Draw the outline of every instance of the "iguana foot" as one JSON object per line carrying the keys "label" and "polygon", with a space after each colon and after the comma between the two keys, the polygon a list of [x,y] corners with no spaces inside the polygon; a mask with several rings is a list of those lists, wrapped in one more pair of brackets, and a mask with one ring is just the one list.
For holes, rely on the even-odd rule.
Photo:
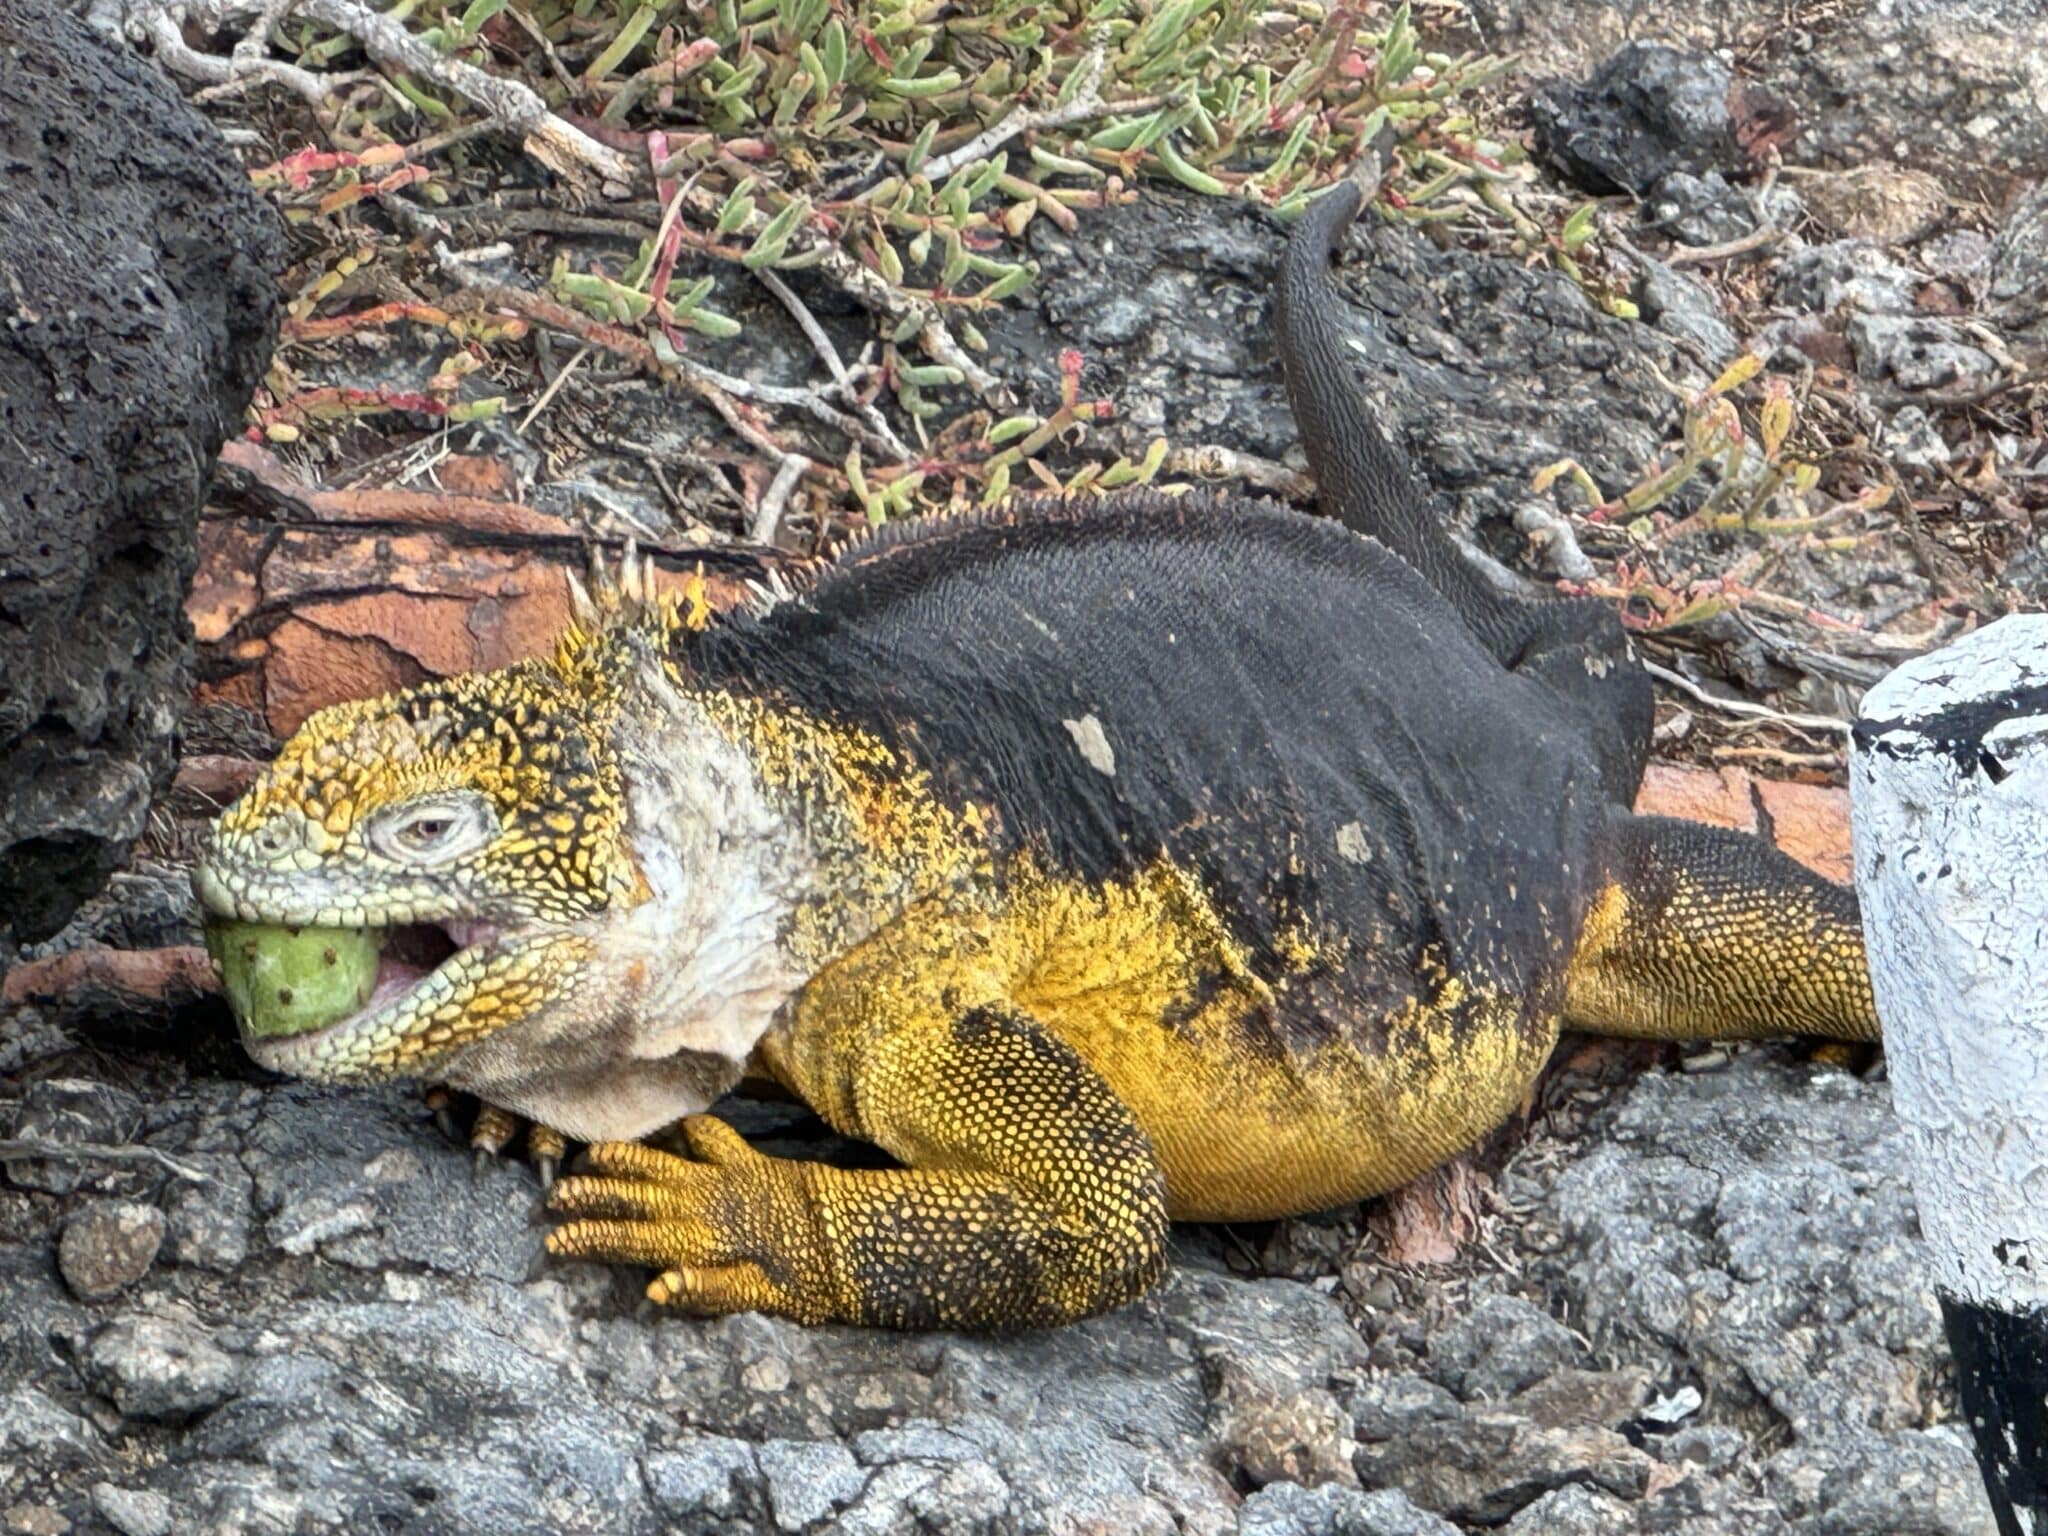
{"label": "iguana foot", "polygon": [[570,1175],[557,1182],[548,1201],[553,1211],[576,1216],[548,1235],[546,1247],[558,1256],[655,1267],[660,1272],[646,1290],[650,1300],[707,1316],[760,1309],[807,1321],[823,1321],[836,1310],[821,1296],[830,1284],[806,1179],[810,1165],[760,1155],[733,1129],[714,1118],[699,1115],[682,1122],[690,1159],[635,1143],[601,1143],[590,1146],[587,1158],[596,1175]]}
{"label": "iguana foot", "polygon": [[[523,1123],[526,1127],[526,1152],[544,1191],[553,1186],[558,1169],[566,1153],[567,1139],[559,1132],[538,1122],[525,1122],[515,1113],[481,1100],[467,1140],[475,1155],[475,1166],[480,1170],[489,1167],[512,1143]],[[441,1131],[451,1140],[463,1140],[452,1111],[452,1092],[444,1085],[429,1085],[422,1094]]]}

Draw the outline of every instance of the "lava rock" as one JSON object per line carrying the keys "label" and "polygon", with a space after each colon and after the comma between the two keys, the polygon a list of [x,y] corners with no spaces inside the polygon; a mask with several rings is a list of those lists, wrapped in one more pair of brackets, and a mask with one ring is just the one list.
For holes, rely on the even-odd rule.
{"label": "lava rock", "polygon": [[2048,181],[2044,181],[2021,199],[1995,239],[1990,257],[1989,294],[2006,318],[2029,327],[2048,325]]}
{"label": "lava rock", "polygon": [[221,1405],[234,1391],[238,1375],[237,1363],[217,1346],[207,1331],[195,1323],[168,1316],[137,1315],[109,1325],[93,1339],[87,1360],[88,1374],[95,1387],[111,1399],[124,1416],[143,1421],[182,1423]]}
{"label": "lava rock", "polygon": [[1895,464],[1933,471],[1945,466],[1952,460],[1952,451],[1925,410],[1918,406],[1907,406],[1894,413],[1884,422],[1879,445],[1888,459]]}
{"label": "lava rock", "polygon": [[1242,1504],[1236,1536],[1458,1536],[1458,1528],[1444,1519],[1419,1509],[1399,1490],[1382,1490],[1366,1493],[1331,1485],[1311,1490],[1294,1484],[1280,1484],[1256,1492]]}
{"label": "lava rock", "polygon": [[1916,283],[1913,273],[1890,258],[1881,249],[1867,241],[1846,240],[1796,250],[1779,263],[1775,277],[1774,299],[1777,304],[1815,315],[1828,315],[1845,306],[1866,314],[1903,314],[1912,311]]}
{"label": "lava rock", "polygon": [[1582,85],[1555,79],[1536,88],[1531,99],[1539,150],[1566,175],[1591,191],[1645,194],[1672,174],[1740,173],[1751,167],[1750,145],[1789,138],[1794,115],[1788,102],[1736,79],[1719,58],[1641,41],[1616,50]]}
{"label": "lava rock", "polygon": [[170,1536],[174,1528],[170,1501],[162,1495],[145,1490],[129,1489],[102,1481],[91,1488],[93,1507],[121,1536]]}
{"label": "lava rock", "polygon": [[849,1450],[838,1443],[773,1440],[758,1447],[757,1459],[767,1486],[770,1511],[778,1529],[792,1533],[802,1531],[860,1496],[867,1478]]}
{"label": "lava rock", "polygon": [[1870,380],[1889,381],[1904,391],[1966,389],[1995,380],[2002,373],[1996,360],[1983,350],[1967,343],[1954,325],[1939,319],[1906,315],[1859,314],[1850,319],[1846,334],[1859,374]]}
{"label": "lava rock", "polygon": [[1638,1529],[1636,1510],[1611,1495],[1580,1483],[1556,1490],[1527,1505],[1508,1522],[1504,1529],[1506,1536],[1634,1536]]}
{"label": "lava rock", "polygon": [[15,943],[46,938],[99,889],[142,831],[152,795],[167,783],[191,647],[181,601],[195,564],[194,527],[211,466],[266,363],[279,308],[274,275],[283,268],[281,227],[217,132],[148,63],[47,0],[14,0],[0,12],[0,263],[0,295],[0,536],[0,970]]}
{"label": "lava rock", "polygon": [[84,1300],[101,1300],[115,1295],[147,1274],[161,1246],[166,1226],[163,1213],[153,1206],[130,1202],[97,1202],[75,1215],[65,1228],[58,1250],[59,1267],[73,1294]]}
{"label": "lava rock", "polygon": [[1996,1536],[1997,1525],[1985,1503],[1981,1477],[1966,1437],[1942,1430],[1888,1435],[1858,1434],[1781,1453],[1765,1464],[1766,1481],[1783,1509],[1799,1522],[1798,1529],[1816,1536],[1860,1536],[1879,1529],[1891,1536]]}
{"label": "lava rock", "polygon": [[1757,215],[1746,197],[1716,171],[1697,176],[1681,171],[1662,177],[1644,203],[1642,223],[1646,227],[1690,246],[1708,246],[1735,240],[1751,234],[1757,226]]}
{"label": "lava rock", "polygon": [[1522,1297],[1496,1293],[1478,1298],[1431,1341],[1428,1357],[1432,1376],[1464,1397],[1499,1401],[1581,1361],[1582,1347],[1572,1334],[1547,1313]]}
{"label": "lava rock", "polygon": [[1705,285],[1660,262],[1649,261],[1634,291],[1643,319],[1687,345],[1708,369],[1716,374],[1740,351],[1740,343],[1732,329],[1722,317],[1718,300]]}
{"label": "lava rock", "polygon": [[2048,174],[2048,96],[2041,89],[2037,62],[2048,55],[2048,13],[2037,0],[1886,0],[1837,15],[1801,8],[1784,14],[1762,11],[1750,0],[1566,0],[1469,0],[1472,24],[1492,49],[1515,53],[1533,75],[1579,75],[1628,39],[1649,37],[1683,49],[1737,49],[1759,85],[1800,107],[1797,161],[1811,165],[1855,166],[1875,162],[1925,169],[1952,185],[1986,189]]}

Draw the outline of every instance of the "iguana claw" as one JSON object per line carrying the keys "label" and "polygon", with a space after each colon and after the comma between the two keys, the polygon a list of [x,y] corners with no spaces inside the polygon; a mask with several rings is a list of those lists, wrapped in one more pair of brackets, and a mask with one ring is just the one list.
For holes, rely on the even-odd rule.
{"label": "iguana claw", "polygon": [[467,1138],[461,1134],[452,1109],[452,1094],[445,1084],[425,1087],[422,1096],[440,1131],[452,1141],[466,1140],[474,1152],[474,1168],[480,1175],[503,1156],[524,1124],[526,1131],[526,1152],[544,1192],[552,1188],[567,1149],[567,1140],[562,1133],[537,1121],[526,1121],[512,1112],[488,1103],[481,1103]]}

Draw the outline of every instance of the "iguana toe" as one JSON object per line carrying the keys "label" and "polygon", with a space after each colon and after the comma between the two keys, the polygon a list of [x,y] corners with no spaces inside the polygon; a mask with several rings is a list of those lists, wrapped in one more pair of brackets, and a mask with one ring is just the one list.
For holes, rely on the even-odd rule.
{"label": "iguana toe", "polygon": [[481,1101],[468,1136],[461,1133],[453,1109],[454,1094],[446,1085],[434,1084],[424,1087],[421,1098],[432,1113],[438,1130],[451,1141],[467,1141],[474,1154],[474,1167],[479,1174],[491,1168],[513,1142],[523,1124],[526,1134],[526,1152],[544,1192],[552,1187],[567,1150],[567,1139],[562,1133],[538,1121],[526,1121],[507,1109]]}
{"label": "iguana toe", "polygon": [[445,1084],[428,1084],[422,1090],[422,1100],[433,1116],[437,1128],[451,1143],[462,1139],[452,1108],[452,1092]]}
{"label": "iguana toe", "polygon": [[827,1315],[816,1295],[826,1278],[816,1273],[818,1253],[802,1165],[763,1156],[723,1123],[706,1116],[684,1121],[683,1134],[694,1159],[635,1143],[596,1143],[586,1154],[592,1171],[558,1179],[547,1202],[552,1212],[573,1217],[548,1234],[546,1248],[559,1256],[652,1267],[660,1273],[647,1292],[657,1302],[707,1314],[766,1308],[798,1317]]}
{"label": "iguana toe", "polygon": [[529,1122],[527,1138],[527,1151],[544,1192],[552,1188],[556,1180],[557,1172],[566,1154],[567,1140],[560,1132],[539,1122]]}
{"label": "iguana toe", "polygon": [[501,1156],[516,1134],[520,1123],[518,1117],[503,1109],[484,1102],[479,1107],[469,1138],[470,1145],[479,1155],[480,1163],[487,1166],[489,1159]]}

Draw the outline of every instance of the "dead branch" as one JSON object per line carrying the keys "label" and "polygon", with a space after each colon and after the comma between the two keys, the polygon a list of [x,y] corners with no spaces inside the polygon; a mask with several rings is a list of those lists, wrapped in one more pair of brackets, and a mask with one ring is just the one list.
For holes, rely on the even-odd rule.
{"label": "dead branch", "polygon": [[24,1161],[79,1162],[151,1162],[179,1178],[194,1183],[208,1183],[209,1175],[202,1170],[177,1160],[155,1148],[141,1145],[114,1145],[90,1143],[61,1143],[32,1138],[0,1138],[0,1163]]}
{"label": "dead branch", "polygon": [[782,458],[772,482],[761,498],[749,527],[749,538],[756,544],[771,546],[774,542],[781,518],[790,496],[810,465],[801,455],[789,454]]}
{"label": "dead branch", "polygon": [[[318,108],[326,106],[340,78],[323,76],[261,55],[259,38],[278,21],[297,15],[354,38],[376,62],[457,94],[485,113],[493,126],[519,136],[528,152],[562,176],[577,181],[594,173],[608,196],[625,197],[637,173],[633,162],[552,112],[541,97],[522,82],[497,76],[435,50],[398,21],[357,0],[98,0],[90,14],[102,27],[112,23],[132,39],[149,44],[168,70],[215,86],[250,77],[274,79]],[[250,24],[229,57],[200,53],[184,42],[183,29],[188,23],[216,33],[243,22]]]}
{"label": "dead branch", "polygon": [[1192,475],[1207,479],[1239,479],[1257,489],[1274,493],[1293,501],[1314,502],[1315,485],[1310,477],[1274,460],[1213,444],[1201,444],[1190,447],[1170,449],[1162,466],[1168,473]]}
{"label": "dead branch", "polygon": [[859,399],[857,383],[840,357],[834,344],[805,304],[774,270],[763,268],[754,274],[784,306],[802,330],[833,377],[835,391],[851,410],[855,411],[880,438],[891,445],[899,461],[909,461],[914,455],[898,439],[884,417],[873,405]]}
{"label": "dead branch", "polygon": [[1645,660],[1644,668],[1652,677],[1678,688],[1706,707],[1728,714],[1761,720],[1795,729],[1847,736],[1850,730],[1850,722],[1830,717],[1781,711],[1762,705],[1712,694],[1673,669]]}

